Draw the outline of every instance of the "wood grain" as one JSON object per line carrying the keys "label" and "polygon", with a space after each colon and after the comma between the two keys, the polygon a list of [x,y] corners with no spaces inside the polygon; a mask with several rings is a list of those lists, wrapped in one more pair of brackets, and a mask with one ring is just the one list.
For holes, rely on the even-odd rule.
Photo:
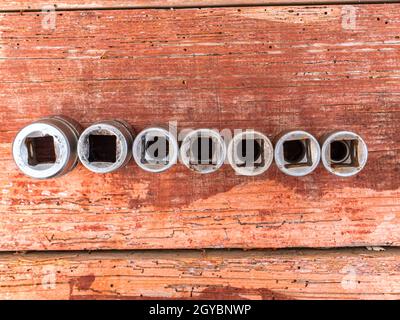
{"label": "wood grain", "polygon": [[384,252],[371,252],[364,250],[318,251],[280,251],[276,252],[264,251],[251,252],[235,251],[229,252],[213,251],[204,253],[190,252],[158,252],[82,253],[54,254],[0,255],[0,299],[7,299],[398,299],[400,294],[400,277],[399,272],[400,252],[397,248]]}
{"label": "wood grain", "polygon": [[[64,12],[57,13],[56,30],[42,29],[43,14],[38,13],[0,13],[0,133],[0,250],[53,250],[173,248],[228,248],[333,247],[400,244],[399,98],[400,94],[400,5],[356,6],[356,24],[349,27],[343,6],[230,8],[216,9],[149,10]],[[105,176],[92,174],[80,167],[68,176],[52,181],[35,181],[22,176],[15,168],[10,154],[12,139],[21,127],[38,118],[56,112],[77,118],[85,125],[104,118],[121,118],[127,120],[138,130],[153,124],[178,121],[179,127],[254,128],[273,137],[281,131],[299,127],[320,136],[330,129],[352,129],[364,137],[370,149],[370,160],[363,174],[351,179],[341,179],[331,176],[321,168],[306,178],[288,178],[273,168],[267,174],[257,178],[238,177],[227,166],[212,176],[201,176],[190,172],[180,165],[165,174],[153,175],[141,171],[132,163],[122,171]]]}
{"label": "wood grain", "polygon": [[364,3],[375,3],[379,2],[386,3],[395,3],[399,0],[98,0],[94,1],[90,0],[65,0],[61,1],[33,0],[29,1],[23,0],[9,0],[0,2],[0,11],[17,11],[21,10],[36,11],[48,10],[53,8],[58,11],[66,10],[87,9],[120,9],[151,8],[174,8],[197,7],[212,7],[235,6],[281,5],[286,3],[286,5],[297,4],[336,4],[341,3],[345,4]]}

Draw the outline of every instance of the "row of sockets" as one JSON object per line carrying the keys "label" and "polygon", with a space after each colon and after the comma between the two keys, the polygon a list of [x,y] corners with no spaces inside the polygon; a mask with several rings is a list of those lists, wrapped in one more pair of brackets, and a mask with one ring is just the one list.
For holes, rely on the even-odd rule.
{"label": "row of sockets", "polygon": [[236,133],[228,143],[217,131],[210,129],[187,130],[179,144],[175,133],[162,127],[154,127],[143,130],[136,137],[131,127],[125,121],[115,120],[98,122],[83,130],[77,122],[64,116],[51,116],[28,125],[17,134],[13,144],[13,154],[16,164],[23,173],[33,178],[46,179],[61,176],[72,170],[80,160],[85,167],[95,173],[109,173],[125,166],[133,157],[138,166],[149,172],[163,172],[176,164],[178,160],[191,170],[203,174],[215,172],[227,161],[237,174],[249,176],[259,175],[267,171],[274,159],[277,166],[283,173],[293,176],[304,176],[313,172],[321,161],[326,169],[333,174],[344,177],[352,176],[358,173],[366,166],[368,151],[365,141],[357,134],[349,131],[337,131],[327,134],[321,140],[321,145],[311,133],[299,130],[285,132],[276,137],[274,146],[267,136],[254,130],[248,130]]}

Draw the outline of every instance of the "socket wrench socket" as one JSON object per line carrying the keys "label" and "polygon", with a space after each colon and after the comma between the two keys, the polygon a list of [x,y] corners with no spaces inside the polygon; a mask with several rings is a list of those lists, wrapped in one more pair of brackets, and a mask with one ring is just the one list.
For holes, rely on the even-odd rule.
{"label": "socket wrench socket", "polygon": [[109,120],[107,121],[97,122],[86,129],[81,135],[78,144],[78,155],[81,162],[87,169],[95,173],[108,173],[113,172],[127,165],[132,156],[133,132],[130,126],[125,122],[118,120]]}
{"label": "socket wrench socket", "polygon": [[203,174],[211,173],[217,171],[225,162],[227,149],[224,140],[219,133],[214,130],[208,129],[198,129],[188,133],[184,138],[181,144],[180,153],[180,158],[183,164],[191,170]]}
{"label": "socket wrench socket", "polygon": [[138,134],[133,143],[133,156],[135,161],[139,167],[146,171],[154,173],[162,172],[167,170],[177,163],[179,147],[175,136],[167,130],[161,127],[152,127],[144,130]]}
{"label": "socket wrench socket", "polygon": [[13,157],[17,166],[26,175],[38,179],[47,179],[59,177],[71,171],[78,164],[78,157],[76,149],[79,137],[82,131],[81,127],[76,121],[64,116],[51,116],[39,120],[23,128],[16,136],[13,143]]}
{"label": "socket wrench socket", "polygon": [[267,171],[273,162],[274,154],[274,148],[269,138],[262,133],[252,130],[248,130],[235,135],[229,144],[227,153],[228,157],[228,161],[237,174],[247,176],[254,176],[259,175]]}
{"label": "socket wrench socket", "polygon": [[320,146],[316,138],[308,132],[300,130],[296,130],[294,131],[285,132],[276,137],[275,150],[275,161],[278,168],[284,173],[291,176],[301,177],[309,174],[315,170],[320,162],[321,154]]}
{"label": "socket wrench socket", "polygon": [[321,140],[321,156],[324,167],[332,174],[342,177],[350,177],[355,175],[362,171],[367,162],[368,156],[368,149],[364,140],[356,133],[348,131],[335,131],[324,136]]}

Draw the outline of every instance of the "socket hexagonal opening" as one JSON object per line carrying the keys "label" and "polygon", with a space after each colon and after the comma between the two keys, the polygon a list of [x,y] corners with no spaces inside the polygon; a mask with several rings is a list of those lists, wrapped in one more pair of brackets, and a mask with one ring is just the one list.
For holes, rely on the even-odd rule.
{"label": "socket hexagonal opening", "polygon": [[161,164],[168,165],[169,163],[170,147],[170,143],[168,138],[164,136],[150,135],[144,135],[141,139],[142,148],[141,159],[141,163],[146,164],[152,164],[156,165]]}
{"label": "socket hexagonal opening", "polygon": [[311,152],[311,141],[308,139],[298,139],[294,140],[288,140],[283,143],[283,158],[285,162],[285,168],[302,167],[306,166],[308,167],[313,165],[312,157]]}
{"label": "socket hexagonal opening", "polygon": [[26,137],[25,144],[28,150],[27,155],[27,159],[28,165],[33,166],[44,164],[54,164],[56,161],[56,155],[54,142],[54,138],[49,135],[39,137]]}
{"label": "socket hexagonal opening", "polygon": [[260,167],[265,165],[264,152],[264,140],[260,139],[242,139],[237,146],[237,162],[238,160],[237,167],[246,167],[250,166],[255,167]]}
{"label": "socket hexagonal opening", "polygon": [[114,135],[96,135],[92,134],[88,136],[89,146],[89,155],[88,159],[89,163],[101,162],[106,163],[115,163],[117,160],[117,137]]}
{"label": "socket hexagonal opening", "polygon": [[330,159],[330,163],[331,167],[359,167],[358,152],[358,140],[335,140],[330,143],[330,153],[329,151]]}

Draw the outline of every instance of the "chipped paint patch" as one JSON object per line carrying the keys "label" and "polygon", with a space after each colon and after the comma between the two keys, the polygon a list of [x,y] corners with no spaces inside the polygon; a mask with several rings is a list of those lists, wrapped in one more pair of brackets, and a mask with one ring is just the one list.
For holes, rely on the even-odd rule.
{"label": "chipped paint patch", "polygon": [[103,59],[105,56],[107,51],[102,49],[92,49],[80,51],[76,49],[70,49],[68,50],[67,51],[67,55],[66,59],[76,60],[93,59]]}
{"label": "chipped paint patch", "polygon": [[391,236],[398,234],[396,230],[397,230],[398,226],[396,222],[397,217],[396,213],[389,213],[384,216],[383,220],[369,236],[372,239],[381,238],[383,244],[385,241],[385,235],[393,235]]}
{"label": "chipped paint patch", "polygon": [[51,196],[51,192],[46,190],[45,190],[41,192],[41,195],[44,196]]}
{"label": "chipped paint patch", "polygon": [[337,19],[340,13],[340,8],[333,8],[325,9],[321,10],[321,8],[314,8],[311,10],[304,10],[300,7],[291,9],[286,8],[268,7],[266,8],[256,8],[242,9],[236,13],[237,16],[260,20],[265,20],[287,24],[301,24],[320,23],[322,17],[325,19]]}

